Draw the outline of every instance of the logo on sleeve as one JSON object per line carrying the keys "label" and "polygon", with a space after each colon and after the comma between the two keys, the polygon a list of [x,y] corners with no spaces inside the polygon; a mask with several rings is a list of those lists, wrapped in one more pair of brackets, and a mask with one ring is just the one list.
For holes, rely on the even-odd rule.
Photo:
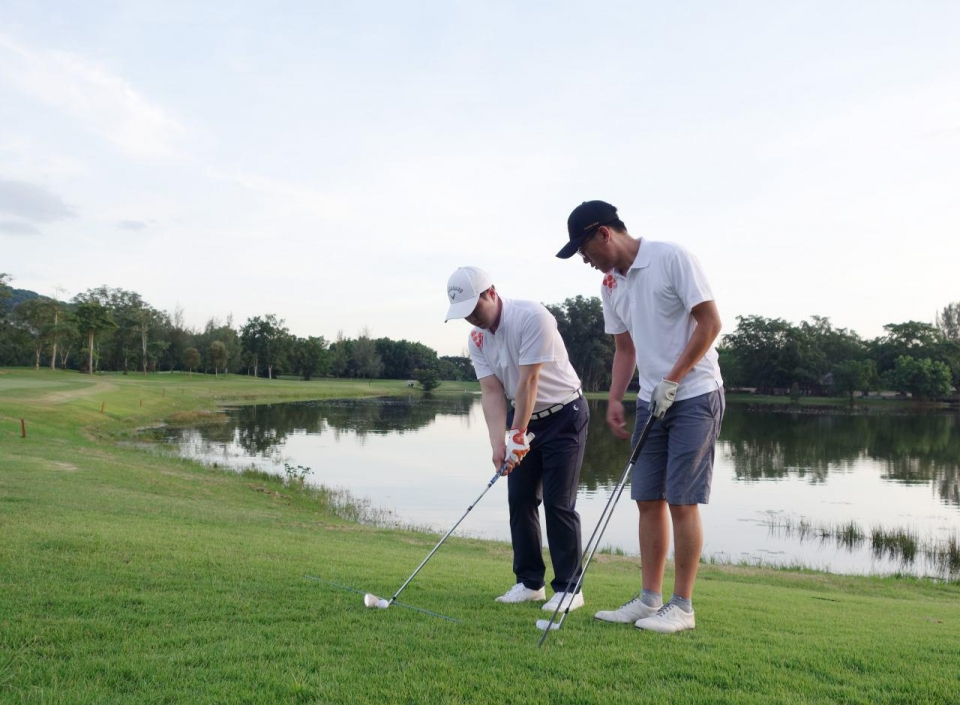
{"label": "logo on sleeve", "polygon": [[478,330],[474,330],[471,334],[471,338],[478,349],[482,351],[483,345],[483,333]]}
{"label": "logo on sleeve", "polygon": [[603,287],[611,291],[617,287],[617,283],[615,278],[613,274],[609,273],[604,276],[603,282]]}

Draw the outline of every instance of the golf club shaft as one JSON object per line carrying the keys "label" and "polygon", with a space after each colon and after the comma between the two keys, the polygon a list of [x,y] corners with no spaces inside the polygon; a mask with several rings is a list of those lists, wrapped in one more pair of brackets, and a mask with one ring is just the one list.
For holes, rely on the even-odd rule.
{"label": "golf club shaft", "polygon": [[[614,489],[586,546],[580,560],[581,569],[578,577],[576,572],[571,576],[565,589],[565,594],[575,594],[580,590],[588,568],[597,549],[600,541],[612,517],[616,505],[625,487],[630,471],[636,462],[656,418],[651,415],[645,425],[617,484]],[[560,610],[564,600],[560,600],[539,643],[538,648],[543,645]],[[571,597],[558,624],[559,629],[569,611],[572,601]],[[575,576],[577,581],[570,589]]]}
{"label": "golf club shaft", "polygon": [[505,461],[498,471],[491,479],[476,500],[471,504],[460,518],[440,540],[391,598],[390,602],[394,603],[396,599],[445,541],[449,537],[489,490],[504,473],[507,466]]}

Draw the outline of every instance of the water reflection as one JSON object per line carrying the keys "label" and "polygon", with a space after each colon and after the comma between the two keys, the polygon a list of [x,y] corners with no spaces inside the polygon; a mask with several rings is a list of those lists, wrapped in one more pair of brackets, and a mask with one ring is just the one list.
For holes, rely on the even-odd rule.
{"label": "water reflection", "polygon": [[252,456],[274,456],[273,450],[284,444],[289,436],[296,434],[322,435],[329,432],[336,441],[344,431],[354,434],[362,446],[368,434],[382,435],[415,431],[431,425],[441,415],[467,416],[477,397],[467,394],[422,400],[412,397],[405,399],[393,398],[315,402],[299,402],[241,407],[231,410],[226,424],[199,429],[203,440],[214,443],[235,443]]}
{"label": "water reflection", "polygon": [[[841,572],[913,572],[919,574],[943,574],[937,569],[871,551],[864,541],[852,542],[831,553],[831,543],[815,541],[802,532],[771,531],[771,525],[847,527],[854,521],[864,536],[903,529],[931,546],[957,541],[960,519],[960,418],[955,414],[802,414],[729,405],[720,438],[711,504],[704,507],[705,555],[726,560],[808,566]],[[309,481],[345,489],[411,524],[446,528],[488,479],[491,469],[485,425],[477,394],[420,398],[288,403],[231,409],[222,425],[167,431],[183,455],[240,468],[252,466],[281,473],[284,461],[313,468]],[[615,439],[605,426],[606,401],[590,400],[591,418],[578,502],[585,529],[594,527],[629,455],[628,442]],[[472,513],[467,533],[508,541],[509,536],[503,492],[491,492],[491,499]],[[636,555],[636,506],[625,497],[604,539],[606,545]]]}
{"label": "water reflection", "polygon": [[830,474],[847,472],[857,460],[866,458],[879,462],[887,479],[906,484],[930,484],[944,503],[960,506],[960,417],[952,413],[846,415],[842,414],[808,414],[747,410],[731,407],[725,417],[721,437],[721,450],[732,463],[737,478],[743,480],[778,479],[793,475],[808,479],[811,483],[824,482]]}

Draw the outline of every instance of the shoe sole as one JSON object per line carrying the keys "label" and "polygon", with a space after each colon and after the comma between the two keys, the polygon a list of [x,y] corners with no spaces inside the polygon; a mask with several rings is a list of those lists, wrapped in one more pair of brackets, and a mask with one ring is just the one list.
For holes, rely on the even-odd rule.
{"label": "shoe sole", "polygon": [[688,626],[682,626],[676,629],[662,629],[640,626],[639,627],[635,622],[634,627],[640,630],[663,634],[672,634],[687,631],[695,630],[696,626],[695,624]]}

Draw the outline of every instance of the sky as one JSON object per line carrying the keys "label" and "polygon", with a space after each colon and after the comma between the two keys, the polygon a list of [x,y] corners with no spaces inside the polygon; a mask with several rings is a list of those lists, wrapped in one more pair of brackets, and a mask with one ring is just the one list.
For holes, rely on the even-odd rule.
{"label": "sky", "polygon": [[456,2],[181,2],[4,0],[0,5],[0,267],[15,287],[65,299],[100,285],[135,291],[156,309],[181,312],[190,327],[275,313],[298,336],[384,337],[422,342],[444,355],[464,354],[468,324],[444,321],[447,277],[460,265],[485,267],[503,296],[557,304],[577,295],[598,296],[602,276],[577,259],[558,260],[570,210],[586,199],[613,202],[632,235],[680,243],[696,255],[707,273],[727,334],[740,316],[758,315],[798,323],[817,314],[868,339],[884,334],[884,325],[914,320],[933,323],[937,312],[960,296],[960,2],[941,2]]}

